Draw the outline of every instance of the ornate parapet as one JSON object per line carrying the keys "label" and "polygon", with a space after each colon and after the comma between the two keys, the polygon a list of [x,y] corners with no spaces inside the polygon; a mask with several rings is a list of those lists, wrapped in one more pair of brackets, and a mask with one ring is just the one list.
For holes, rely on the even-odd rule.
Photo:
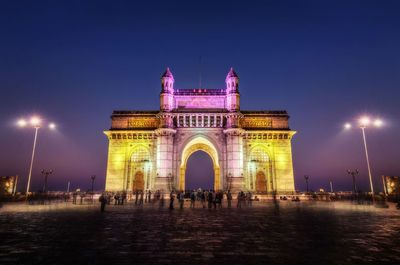
{"label": "ornate parapet", "polygon": [[180,111],[174,113],[175,117],[174,118],[174,126],[178,128],[223,128],[226,123],[226,119],[224,111],[216,112],[212,111],[202,110],[202,112],[195,112],[198,110],[193,110],[195,111],[189,112]]}
{"label": "ornate parapet", "polygon": [[272,119],[270,118],[244,118],[241,122],[241,126],[244,128],[272,128]]}
{"label": "ornate parapet", "polygon": [[111,130],[153,130],[159,127],[159,120],[156,115],[159,111],[114,111],[111,117],[112,121]]}
{"label": "ornate parapet", "polygon": [[285,111],[242,111],[243,117],[240,122],[241,127],[248,130],[278,130],[276,129],[283,130],[289,130],[289,126],[288,121],[289,117]]}

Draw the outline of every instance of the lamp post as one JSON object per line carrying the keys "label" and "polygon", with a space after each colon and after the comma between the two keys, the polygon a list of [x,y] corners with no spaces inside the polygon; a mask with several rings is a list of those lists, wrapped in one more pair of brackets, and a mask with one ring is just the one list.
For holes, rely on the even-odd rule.
{"label": "lamp post", "polygon": [[96,176],[97,175],[92,175],[91,178],[92,182],[91,185],[91,189],[93,195],[94,187],[94,183]]}
{"label": "lamp post", "polygon": [[46,193],[47,180],[48,176],[52,174],[53,172],[53,170],[52,169],[45,171],[47,170],[43,169],[41,171],[42,175],[44,175],[43,193]]}
{"label": "lamp post", "polygon": [[385,182],[385,178],[383,174],[382,176],[382,182],[384,190],[385,199],[386,199],[388,195],[387,188]]}
{"label": "lamp post", "polygon": [[92,175],[91,178],[91,198],[93,204],[94,202],[94,183],[96,176],[97,175]]}
{"label": "lamp post", "polygon": [[309,185],[308,181],[310,177],[309,175],[305,175],[304,177],[306,182],[306,186],[307,194],[309,193]]}
{"label": "lamp post", "polygon": [[[34,158],[37,140],[38,135],[38,131],[40,127],[41,122],[42,122],[40,118],[34,116],[29,119],[29,123],[28,121],[24,119],[20,119],[17,123],[19,127],[24,127],[28,125],[29,124],[34,128],[35,128],[34,140],[33,145],[32,155],[31,157],[30,166],[26,191],[26,198],[28,197],[30,186],[32,171]],[[49,127],[51,129],[55,129],[55,124],[50,122]]]}
{"label": "lamp post", "polygon": [[[369,159],[367,145],[366,139],[365,130],[371,124],[376,127],[381,127],[383,124],[382,120],[378,119],[375,119],[372,123],[370,118],[368,117],[363,117],[359,119],[359,124],[362,131],[362,135],[363,139],[365,153],[369,178],[372,199],[373,203],[375,202],[374,191],[371,172]],[[351,124],[346,122],[345,126],[346,130],[351,128]]]}
{"label": "lamp post", "polygon": [[357,194],[357,191],[356,178],[355,179],[356,175],[358,175],[359,172],[358,167],[355,171],[351,171],[349,168],[347,171],[347,173],[352,176],[353,181],[353,185],[354,193]]}

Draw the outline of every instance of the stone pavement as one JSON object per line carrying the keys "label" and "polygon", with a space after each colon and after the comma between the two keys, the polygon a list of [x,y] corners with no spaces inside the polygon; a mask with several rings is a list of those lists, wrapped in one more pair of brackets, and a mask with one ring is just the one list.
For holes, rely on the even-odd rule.
{"label": "stone pavement", "polygon": [[226,209],[180,209],[168,210],[166,201],[165,207],[161,209],[156,204],[147,204],[140,209],[131,203],[123,206],[107,206],[105,213],[99,213],[99,205],[75,205],[63,203],[41,206],[42,205],[6,204],[0,211],[0,264],[400,264],[400,213],[391,204],[391,209],[376,209],[370,206],[355,206],[348,203],[308,202],[279,202],[278,206],[270,202],[259,202],[250,207]]}

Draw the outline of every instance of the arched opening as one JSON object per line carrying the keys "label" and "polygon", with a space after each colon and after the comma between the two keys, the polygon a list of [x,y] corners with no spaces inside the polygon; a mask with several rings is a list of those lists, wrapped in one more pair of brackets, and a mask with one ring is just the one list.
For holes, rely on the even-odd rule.
{"label": "arched opening", "polygon": [[148,189],[150,184],[150,169],[151,165],[150,160],[150,154],[148,149],[141,145],[137,145],[133,150],[130,157],[130,162],[128,165],[128,181],[127,179],[126,189],[132,188],[132,190],[141,190]]}
{"label": "arched opening", "polygon": [[214,189],[214,171],[212,158],[205,152],[200,150],[196,151],[190,155],[187,161],[185,174],[186,178],[186,190],[192,190],[200,188],[205,189]]}
{"label": "arched opening", "polygon": [[195,152],[200,150],[205,152],[211,157],[213,165],[214,173],[214,183],[213,190],[220,190],[221,185],[220,181],[220,168],[218,156],[218,153],[214,145],[208,140],[202,137],[199,137],[192,140],[188,143],[186,145],[182,152],[180,171],[179,180],[179,190],[185,190],[186,188],[185,181],[185,177],[187,162],[190,156]]}
{"label": "arched opening", "polygon": [[266,192],[267,190],[267,182],[265,176],[265,175],[262,171],[258,171],[256,175],[256,183],[255,187],[257,192]]}
{"label": "arched opening", "polygon": [[247,184],[249,189],[253,190],[257,192],[268,192],[273,190],[272,166],[266,147],[261,145],[258,145],[253,148],[250,151],[248,159],[249,159],[248,168],[249,176]]}
{"label": "arched opening", "polygon": [[144,189],[144,175],[141,171],[137,171],[134,178],[132,190],[135,191],[143,191]]}

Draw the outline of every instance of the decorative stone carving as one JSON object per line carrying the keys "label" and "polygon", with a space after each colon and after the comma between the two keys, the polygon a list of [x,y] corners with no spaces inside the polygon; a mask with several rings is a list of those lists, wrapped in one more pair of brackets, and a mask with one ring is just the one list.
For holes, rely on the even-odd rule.
{"label": "decorative stone carving", "polygon": [[241,121],[241,126],[244,128],[272,128],[272,120],[268,119],[256,119],[246,118]]}
{"label": "decorative stone carving", "polygon": [[133,119],[128,121],[128,128],[154,128],[159,126],[159,124],[158,120],[152,119]]}

